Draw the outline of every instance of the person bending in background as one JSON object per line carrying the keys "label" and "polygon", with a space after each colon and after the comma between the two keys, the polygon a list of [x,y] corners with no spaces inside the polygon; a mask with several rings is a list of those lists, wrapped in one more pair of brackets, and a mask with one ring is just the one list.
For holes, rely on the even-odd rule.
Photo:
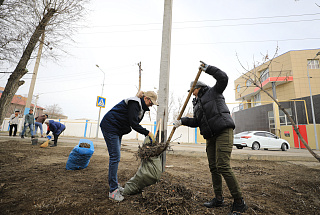
{"label": "person bending in background", "polygon": [[47,134],[46,132],[47,136],[50,132],[51,131],[54,137],[54,144],[52,145],[49,146],[51,147],[53,147],[57,146],[57,143],[59,135],[66,129],[66,126],[59,122],[56,122],[53,120],[46,119],[45,121],[45,125],[46,123],[48,129],[47,130]]}
{"label": "person bending in background", "polygon": [[109,156],[109,164],[108,181],[110,190],[109,191],[109,198],[118,201],[122,201],[124,198],[121,193],[123,189],[118,183],[118,179],[117,175],[118,167],[120,160],[120,151],[122,136],[131,132],[132,129],[146,136],[150,136],[153,142],[155,141],[153,133],[144,128],[139,124],[141,121],[146,111],[150,111],[149,108],[153,105],[158,105],[157,98],[157,94],[152,91],[143,92],[141,91],[134,97],[129,98],[123,100],[106,113],[101,122],[100,125],[108,150]]}
{"label": "person bending in background", "polygon": [[43,116],[39,116],[35,118],[36,122],[35,120],[35,134],[37,134],[38,126],[40,129],[41,137],[43,137],[43,129],[42,125],[44,122],[48,117],[48,115],[46,114],[41,115]]}
{"label": "person bending in background", "polygon": [[[206,150],[215,196],[211,201],[204,203],[204,206],[210,208],[223,206],[224,202],[222,186],[222,177],[224,178],[234,200],[230,214],[239,214],[246,211],[247,206],[243,199],[241,191],[237,180],[230,166],[230,159],[233,146],[233,131],[235,125],[225,101],[223,93],[228,83],[228,78],[227,74],[218,68],[201,62],[199,69],[210,75],[216,80],[216,84],[212,88],[201,82],[197,82],[192,93],[195,97],[193,101],[193,118],[184,117],[179,120],[174,120],[174,125],[177,129],[180,125],[185,125],[189,127],[199,127],[201,135],[206,139]],[[192,81],[190,87],[194,86]]]}

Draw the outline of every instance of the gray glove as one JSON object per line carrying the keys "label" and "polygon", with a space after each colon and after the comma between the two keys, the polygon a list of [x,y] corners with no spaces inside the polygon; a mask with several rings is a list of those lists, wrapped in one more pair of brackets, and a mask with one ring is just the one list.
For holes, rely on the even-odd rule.
{"label": "gray glove", "polygon": [[181,120],[174,120],[173,124],[175,128],[177,128],[182,125],[182,124]]}
{"label": "gray glove", "polygon": [[208,65],[202,61],[199,62],[201,63],[199,69],[203,70],[201,71],[206,71],[206,70],[208,67]]}

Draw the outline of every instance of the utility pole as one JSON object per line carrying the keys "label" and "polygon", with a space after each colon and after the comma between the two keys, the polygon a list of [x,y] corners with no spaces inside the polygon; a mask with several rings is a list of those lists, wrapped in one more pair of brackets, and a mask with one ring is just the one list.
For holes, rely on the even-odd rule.
{"label": "utility pole", "polygon": [[36,80],[41,57],[43,45],[44,43],[45,34],[43,31],[39,46],[39,48],[35,64],[34,71],[33,73],[31,82],[28,95],[24,112],[24,115],[28,114],[30,109],[32,99],[35,85]]}
{"label": "utility pole", "polygon": [[37,103],[39,98],[39,94],[36,96],[34,97],[36,97],[34,109],[34,115],[36,118],[37,108]]}
{"label": "utility pole", "polygon": [[[167,132],[168,110],[169,88],[170,62],[171,41],[172,19],[172,4],[173,0],[164,0],[164,9],[163,24],[162,37],[161,60],[160,64],[159,89],[158,97],[159,105],[157,109],[157,122],[162,121],[161,126],[162,127],[161,132],[161,140],[157,138],[159,142],[164,143],[167,138]],[[166,155],[165,150],[162,155],[162,171],[165,171]]]}
{"label": "utility pole", "polygon": [[[101,111],[101,107],[99,107],[99,112],[97,124],[96,137],[95,139],[97,140],[98,138],[99,127],[100,119]],[[100,66],[96,64],[96,66],[104,75],[102,86],[101,97],[103,96],[103,92],[105,80],[105,72],[99,67]]]}
{"label": "utility pole", "polygon": [[139,85],[138,92],[140,92],[141,88],[141,71],[142,73],[141,64],[141,60],[138,64],[139,70]]}
{"label": "utility pole", "polygon": [[[141,88],[141,70],[142,72],[141,65],[141,61],[137,64],[139,68],[139,83],[138,94],[140,92]],[[136,132],[136,140],[138,140],[138,132]],[[149,115],[150,117],[150,113],[149,111]]]}

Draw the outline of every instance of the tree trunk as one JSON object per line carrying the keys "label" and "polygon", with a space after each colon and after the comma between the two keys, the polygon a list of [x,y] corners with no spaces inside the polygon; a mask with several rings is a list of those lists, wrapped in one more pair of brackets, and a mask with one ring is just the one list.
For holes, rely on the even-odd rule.
{"label": "tree trunk", "polygon": [[25,83],[24,82],[19,80],[29,71],[27,69],[26,71],[26,66],[36,45],[39,40],[40,37],[45,30],[45,28],[49,21],[53,16],[56,11],[57,10],[50,8],[45,14],[42,19],[39,23],[30,39],[28,44],[20,60],[12,74],[10,76],[1,97],[0,102],[0,124],[1,126],[6,112],[6,111],[19,87],[20,86]]}
{"label": "tree trunk", "polygon": [[279,106],[280,110],[281,110],[285,113],[287,117],[290,121],[294,129],[294,130],[302,142],[303,144],[312,155],[320,162],[320,156],[314,152],[306,142],[299,131],[299,130],[294,122],[292,118],[289,114],[281,105],[277,100],[261,87],[257,85],[255,86],[257,86],[263,91]]}

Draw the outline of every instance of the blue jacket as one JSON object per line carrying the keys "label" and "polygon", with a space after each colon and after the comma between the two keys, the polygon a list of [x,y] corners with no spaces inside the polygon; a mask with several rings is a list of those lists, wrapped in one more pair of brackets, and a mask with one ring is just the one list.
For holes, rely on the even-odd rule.
{"label": "blue jacket", "polygon": [[58,122],[56,122],[53,120],[49,120],[49,129],[48,129],[46,134],[48,135],[50,131],[55,135],[60,135],[62,131],[66,128],[65,125],[62,124]]}
{"label": "blue jacket", "polygon": [[131,132],[133,129],[138,132],[146,136],[148,135],[149,131],[141,126],[140,123],[146,111],[149,111],[149,109],[146,105],[143,98],[134,97],[125,99],[120,102],[116,105],[109,111],[105,115],[101,121],[100,125],[101,129],[107,132],[111,132],[117,135],[122,136]]}

